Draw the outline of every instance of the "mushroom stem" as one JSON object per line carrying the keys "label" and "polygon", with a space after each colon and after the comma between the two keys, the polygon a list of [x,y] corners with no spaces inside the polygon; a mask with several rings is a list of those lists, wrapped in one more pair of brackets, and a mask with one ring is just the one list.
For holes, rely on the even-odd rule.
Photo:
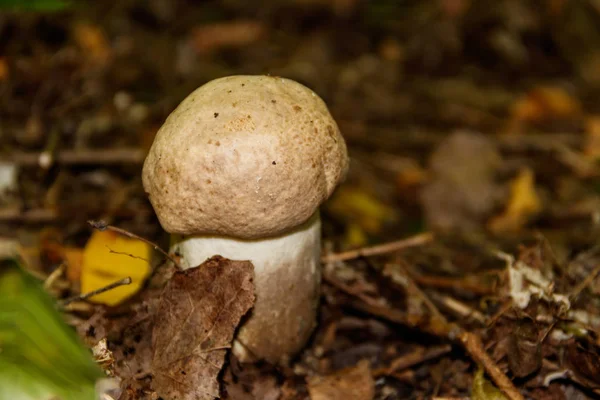
{"label": "mushroom stem", "polygon": [[320,237],[321,225],[318,210],[309,220],[290,231],[279,236],[253,240],[244,240],[231,237],[198,235],[182,237],[174,236],[171,250],[181,255],[181,264],[184,269],[199,265],[207,259],[217,254],[227,258],[238,260],[251,260],[255,269],[255,279],[256,301],[253,309],[240,328],[233,345],[233,353],[243,362],[253,362],[259,360],[265,360],[272,363],[287,364],[290,358],[300,351],[310,336],[315,326],[321,276],[320,263]]}

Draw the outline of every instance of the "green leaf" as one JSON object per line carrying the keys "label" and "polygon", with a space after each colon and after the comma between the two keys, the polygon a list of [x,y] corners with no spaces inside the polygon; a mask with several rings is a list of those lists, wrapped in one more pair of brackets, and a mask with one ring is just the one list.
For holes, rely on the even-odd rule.
{"label": "green leaf", "polygon": [[91,354],[80,342],[74,330],[65,324],[60,314],[56,309],[54,300],[46,293],[38,282],[24,271],[15,260],[0,260],[0,399],[31,400],[45,399],[55,397],[61,400],[95,400],[95,382],[104,375],[101,370],[93,360]]}
{"label": "green leaf", "polygon": [[489,381],[485,378],[483,369],[480,367],[476,373],[473,381],[472,388],[472,392],[471,396],[472,400],[508,400],[504,394],[496,387]]}
{"label": "green leaf", "polygon": [[42,11],[46,12],[59,11],[71,7],[74,3],[69,0],[0,0],[0,9],[9,9],[17,11]]}

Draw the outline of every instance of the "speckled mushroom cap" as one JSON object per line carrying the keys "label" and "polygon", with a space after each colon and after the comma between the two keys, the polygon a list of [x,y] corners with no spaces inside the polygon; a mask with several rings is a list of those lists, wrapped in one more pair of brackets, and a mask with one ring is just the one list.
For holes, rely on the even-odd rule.
{"label": "speckled mushroom cap", "polygon": [[252,239],[273,236],[283,233],[308,220],[322,202],[326,200],[344,177],[348,167],[347,149],[338,127],[323,101],[313,91],[294,81],[278,77],[262,76],[230,76],[209,82],[191,93],[172,113],[158,132],[143,166],[143,184],[163,228],[170,233],[189,235],[195,234],[231,236],[243,239]]}

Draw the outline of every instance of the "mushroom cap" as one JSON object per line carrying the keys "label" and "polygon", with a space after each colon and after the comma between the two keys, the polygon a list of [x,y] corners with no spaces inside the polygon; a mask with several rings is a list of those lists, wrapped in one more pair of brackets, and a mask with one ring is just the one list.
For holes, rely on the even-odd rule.
{"label": "mushroom cap", "polygon": [[143,184],[163,228],[168,232],[185,235],[214,235],[253,239],[281,234],[308,220],[322,202],[326,200],[345,176],[349,163],[346,145],[337,125],[323,101],[313,91],[298,83],[285,78],[265,76],[230,76],[208,82],[189,95],[171,114],[158,132],[143,166]]}

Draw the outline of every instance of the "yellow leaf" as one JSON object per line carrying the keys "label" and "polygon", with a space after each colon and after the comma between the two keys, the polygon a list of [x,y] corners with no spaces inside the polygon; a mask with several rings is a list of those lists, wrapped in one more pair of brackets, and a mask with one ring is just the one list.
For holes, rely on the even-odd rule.
{"label": "yellow leaf", "polygon": [[106,286],[126,277],[131,277],[132,284],[119,287],[92,297],[89,300],[109,305],[115,305],[129,297],[139,290],[145,279],[150,274],[150,262],[151,250],[150,246],[141,241],[128,238],[110,231],[94,231],[83,252],[83,262],[81,272],[81,293],[87,293]]}
{"label": "yellow leaf", "polygon": [[473,400],[507,400],[507,398],[501,391],[485,378],[483,369],[479,367],[478,371],[477,371],[473,380],[471,396]]}
{"label": "yellow leaf", "polygon": [[368,237],[359,225],[355,223],[350,223],[346,229],[344,243],[346,247],[360,247],[366,245],[368,242]]}
{"label": "yellow leaf", "polygon": [[374,196],[360,188],[348,186],[343,186],[338,189],[336,193],[327,205],[329,212],[348,223],[357,224],[362,230],[368,234],[375,234],[379,233],[383,224],[390,222],[395,221],[397,217],[395,211],[390,207],[386,205]]}
{"label": "yellow leaf", "polygon": [[489,224],[489,229],[495,233],[500,233],[520,230],[529,220],[531,217],[540,212],[541,208],[541,202],[535,190],[535,179],[533,171],[528,168],[523,168],[520,172],[513,180],[510,184],[510,197],[505,210],[502,214],[492,219]]}

